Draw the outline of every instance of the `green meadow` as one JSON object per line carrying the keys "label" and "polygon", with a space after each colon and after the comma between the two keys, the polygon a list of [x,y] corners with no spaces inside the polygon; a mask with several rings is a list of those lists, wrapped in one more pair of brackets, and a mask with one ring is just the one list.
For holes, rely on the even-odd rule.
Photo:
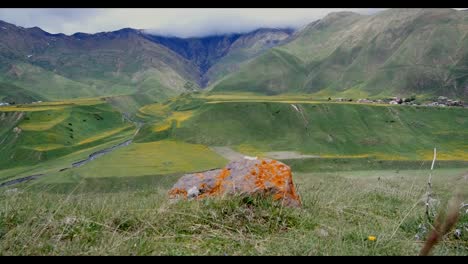
{"label": "green meadow", "polygon": [[[144,102],[135,97],[95,98],[0,107],[0,183],[36,174],[45,174],[37,179],[0,188],[0,255],[283,255],[417,255],[427,234],[420,230],[429,229],[434,221],[425,217],[424,197],[434,146],[438,152],[433,178],[433,196],[439,203],[437,210],[442,211],[455,195],[466,202],[468,191],[467,110],[462,108],[439,108],[328,102],[308,96],[294,95],[269,96],[249,94],[181,94],[164,102]],[[267,198],[228,197],[198,201],[169,202],[167,192],[182,174],[224,167],[229,161],[211,147],[228,147],[243,155],[266,157],[273,151],[294,151],[312,157],[280,159],[292,168],[294,180],[304,206],[299,209],[285,208]],[[452,230],[434,249],[434,255],[468,255],[467,233],[456,239]],[[86,158],[92,153],[111,147],[133,138],[133,143],[118,148],[79,167],[72,168],[71,164]],[[462,211],[457,228],[462,228],[468,219]],[[368,236],[376,236],[376,241],[368,240]],[[131,113],[131,119],[122,113]]]}

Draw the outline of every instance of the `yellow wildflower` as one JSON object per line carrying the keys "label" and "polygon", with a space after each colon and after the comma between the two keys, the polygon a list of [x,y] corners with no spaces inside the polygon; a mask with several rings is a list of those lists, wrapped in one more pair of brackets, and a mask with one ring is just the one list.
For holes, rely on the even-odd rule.
{"label": "yellow wildflower", "polygon": [[376,237],[374,236],[368,236],[368,240],[371,241],[375,241],[376,239]]}

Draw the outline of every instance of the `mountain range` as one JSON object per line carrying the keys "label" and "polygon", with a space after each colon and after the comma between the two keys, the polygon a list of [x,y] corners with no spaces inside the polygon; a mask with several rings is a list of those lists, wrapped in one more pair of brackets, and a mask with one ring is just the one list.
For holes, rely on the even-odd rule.
{"label": "mountain range", "polygon": [[[449,9],[389,9],[373,15],[363,15],[351,12],[336,12],[296,30],[285,28],[262,28],[251,32],[189,38],[183,38],[154,35],[149,31],[127,28],[115,31],[92,34],[78,33],[71,35],[48,33],[37,27],[23,28],[0,20],[0,100],[14,94],[27,94],[26,98],[42,98],[46,100],[103,96],[120,96],[152,101],[160,101],[184,92],[207,90],[211,93],[245,92],[264,94],[309,94],[320,97],[337,96],[363,97],[404,96],[414,95],[435,96],[442,95],[468,99],[468,12]],[[22,93],[12,93],[17,90]]]}

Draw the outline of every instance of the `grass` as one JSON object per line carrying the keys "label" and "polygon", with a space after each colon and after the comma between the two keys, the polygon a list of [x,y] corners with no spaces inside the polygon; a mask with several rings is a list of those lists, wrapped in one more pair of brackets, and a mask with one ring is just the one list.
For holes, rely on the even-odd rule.
{"label": "grass", "polygon": [[[369,171],[378,170],[391,170],[395,171],[406,170],[418,170],[430,166],[432,160],[409,160],[405,159],[399,160],[385,160],[368,157],[355,157],[351,158],[343,157],[337,157],[333,158],[310,158],[283,160],[282,161],[290,165],[293,171],[303,172],[314,171],[322,172],[345,171],[353,171],[358,170],[362,171],[371,170]],[[442,160],[443,161],[438,161],[435,167],[444,169],[451,168],[462,168],[468,166],[468,161],[446,160],[448,161]]]}
{"label": "grass", "polygon": [[59,111],[68,108],[78,106],[89,106],[103,104],[104,102],[99,98],[82,98],[80,99],[67,99],[58,101],[54,101],[44,102],[32,104],[20,104],[16,105],[4,106],[0,108],[0,112],[34,112],[50,110],[54,110]]}
{"label": "grass", "polygon": [[182,123],[179,128],[173,127],[165,136],[193,143],[218,146],[231,146],[248,145],[262,151],[297,151],[307,154],[323,156],[368,156],[391,160],[401,159],[412,160],[430,159],[428,153],[436,146],[444,160],[466,160],[467,123],[461,121],[466,114],[466,108],[439,108],[328,103],[294,103],[298,110],[291,103],[273,101],[267,102],[240,102],[226,101],[217,103],[207,102],[194,111],[193,116]]}
{"label": "grass", "polygon": [[36,101],[44,100],[42,97],[34,92],[28,91],[20,87],[13,85],[9,83],[4,83],[0,82],[0,102],[7,102],[11,104],[13,103],[15,104],[30,103]]}
{"label": "grass", "polygon": [[[16,191],[0,191],[0,255],[417,255],[423,244],[414,238],[420,224],[426,224],[424,217],[424,203],[418,202],[424,193],[428,170],[394,172],[390,171],[315,173],[294,173],[294,179],[304,205],[301,209],[285,208],[269,199],[236,197],[229,197],[196,201],[183,201],[172,203],[167,200],[167,191],[178,178],[174,176],[153,175],[151,184],[138,176],[122,180],[121,189],[105,190],[116,185],[109,186],[107,181],[90,181],[94,179],[84,179],[74,183],[65,194],[54,189],[54,184],[38,181],[32,184],[20,186]],[[433,185],[436,198],[443,202],[452,196],[456,186],[463,186],[462,193],[466,196],[467,185],[462,176],[467,173],[467,169],[440,169],[435,171]],[[467,237],[457,240],[452,232],[435,248],[434,255],[466,255],[468,251]],[[368,241],[367,236],[376,236],[376,241]],[[463,216],[460,221],[468,221],[467,216]],[[101,190],[92,187],[100,184]]]}
{"label": "grass", "polygon": [[[43,172],[47,175],[36,180],[0,189],[0,255],[416,255],[423,244],[414,238],[420,231],[419,224],[431,227],[424,216],[424,203],[419,202],[425,193],[431,150],[436,145],[439,157],[433,177],[434,197],[443,204],[458,191],[466,203],[467,198],[466,110],[458,108],[437,108],[328,103],[305,96],[283,95],[271,97],[247,94],[202,95],[198,94],[184,94],[169,100],[140,107],[134,99],[123,97],[105,102],[99,98],[47,103],[17,107],[31,111],[6,111],[1,113],[0,139],[8,143],[1,145],[0,182]],[[229,146],[246,155],[261,156],[270,151],[298,151],[305,154],[317,154],[320,158],[284,160],[293,170],[295,183],[305,206],[300,209],[285,208],[275,202],[259,197],[228,197],[198,201],[169,202],[166,194],[180,176],[186,173],[224,167],[228,161],[215,153],[207,146]],[[81,167],[60,171],[93,152],[115,145],[133,137],[135,130],[116,109],[131,109],[139,119],[146,122],[131,144],[100,157]],[[452,231],[433,252],[437,255],[468,255],[467,236],[455,240]],[[467,223],[468,216],[462,215],[459,225]],[[22,128],[21,133],[13,132],[14,127]],[[375,242],[366,239],[370,236],[376,236]],[[65,137],[73,132],[73,140]],[[13,152],[14,162],[8,161]]]}
{"label": "grass", "polygon": [[[22,122],[19,127],[23,130],[28,131],[41,131],[48,130],[61,123],[65,121],[69,116],[70,112],[66,111],[59,111],[58,113],[43,115],[43,114],[36,116],[32,117],[28,120],[29,122]],[[32,118],[34,118],[34,121],[29,121]]]}
{"label": "grass", "polygon": [[54,159],[68,154],[107,142],[118,137],[126,136],[135,130],[134,126],[122,118],[122,114],[114,109],[109,104],[97,99],[84,99],[80,100],[53,102],[34,105],[23,105],[13,111],[6,111],[2,113],[4,117],[2,123],[7,129],[0,130],[2,143],[0,147],[0,169],[18,166],[33,165],[45,161]]}
{"label": "grass", "polygon": [[89,137],[77,143],[77,145],[81,145],[90,143],[106,138],[113,136],[120,133],[120,132],[134,128],[133,127],[133,126],[129,124],[126,126],[120,127],[106,131],[102,133]]}
{"label": "grass", "polygon": [[171,126],[172,122],[175,122],[176,126],[176,127],[180,127],[182,122],[188,119],[193,115],[193,111],[185,111],[183,112],[172,112],[172,114],[161,123],[157,124],[154,128],[155,131],[158,132],[169,129]]}
{"label": "grass", "polygon": [[150,104],[140,108],[139,111],[140,115],[153,116],[159,116],[167,114],[167,111],[165,105],[161,104]]}
{"label": "grass", "polygon": [[99,158],[99,162],[92,162],[86,166],[81,167],[69,173],[77,174],[81,177],[120,177],[152,175],[156,174],[160,175],[198,171],[208,170],[209,169],[222,167],[228,162],[213,152],[206,146],[168,140],[144,143],[135,143],[115,151]]}
{"label": "grass", "polygon": [[[70,153],[48,160],[34,164],[35,163],[27,163],[22,165],[18,165],[11,168],[2,168],[0,171],[0,178],[1,182],[31,175],[43,173],[48,174],[53,174],[64,168],[70,168],[72,163],[85,159],[92,153],[104,149],[111,147],[129,139],[133,136],[132,131],[127,131],[120,135],[109,139],[109,140],[101,142],[95,145],[86,146]],[[49,144],[42,147],[46,148],[52,148],[54,145]]]}

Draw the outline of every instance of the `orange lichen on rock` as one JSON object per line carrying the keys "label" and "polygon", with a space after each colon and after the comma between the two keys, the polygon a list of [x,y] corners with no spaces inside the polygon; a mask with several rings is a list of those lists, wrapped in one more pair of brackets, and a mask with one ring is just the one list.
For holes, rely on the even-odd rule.
{"label": "orange lichen on rock", "polygon": [[209,196],[220,196],[226,194],[240,194],[247,195],[262,194],[271,195],[274,200],[282,200],[286,205],[293,206],[301,206],[301,201],[297,194],[293,183],[291,170],[288,166],[276,160],[264,159],[258,160],[242,159],[230,162],[224,169],[213,170],[201,173],[192,174],[188,174],[181,178],[174,186],[170,193],[184,194],[183,190],[185,190],[185,194],[184,198],[201,198]]}
{"label": "orange lichen on rock", "polygon": [[175,198],[179,196],[180,195],[181,195],[185,198],[187,198],[187,191],[184,189],[174,188],[169,191],[169,194],[171,198]]}
{"label": "orange lichen on rock", "polygon": [[216,195],[220,194],[223,190],[223,183],[228,176],[230,175],[230,171],[228,169],[224,168],[219,174],[218,176],[217,174],[215,185],[208,191],[200,195],[200,197],[203,197],[208,195],[213,196],[211,195]]}
{"label": "orange lichen on rock", "polygon": [[297,201],[300,205],[300,199],[296,192],[293,184],[292,183],[292,176],[290,168],[282,164],[277,164],[277,160],[273,160],[269,162],[262,160],[261,164],[257,166],[259,171],[255,180],[255,184],[256,188],[266,190],[274,190],[273,198],[276,200],[288,198],[289,200]]}

